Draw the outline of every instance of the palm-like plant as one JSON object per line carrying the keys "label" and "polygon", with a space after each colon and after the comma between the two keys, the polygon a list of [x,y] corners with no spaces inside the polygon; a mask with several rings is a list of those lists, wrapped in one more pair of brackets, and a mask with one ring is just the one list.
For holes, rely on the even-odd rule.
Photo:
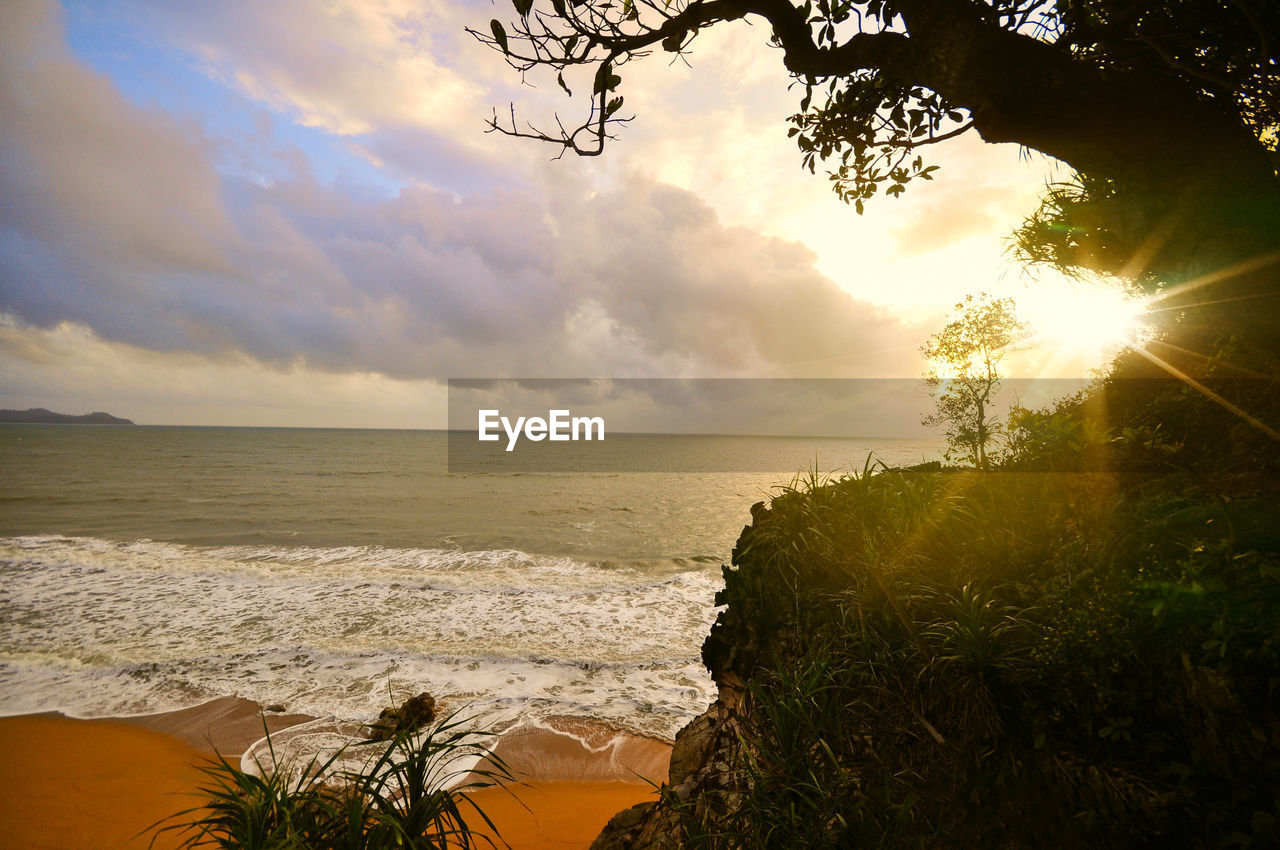
{"label": "palm-like plant", "polygon": [[220,755],[202,770],[209,781],[199,790],[207,797],[205,804],[184,810],[151,827],[155,834],[178,832],[184,848],[236,848],[240,850],[265,850],[411,848],[415,850],[442,850],[494,844],[489,837],[473,833],[476,817],[497,833],[493,822],[466,792],[513,781],[503,760],[480,743],[492,733],[467,730],[470,719],[453,714],[421,731],[402,730],[358,771],[336,771],[335,766],[347,747],[324,759],[312,757],[298,771],[278,756],[268,737],[269,763],[249,772],[233,765]]}

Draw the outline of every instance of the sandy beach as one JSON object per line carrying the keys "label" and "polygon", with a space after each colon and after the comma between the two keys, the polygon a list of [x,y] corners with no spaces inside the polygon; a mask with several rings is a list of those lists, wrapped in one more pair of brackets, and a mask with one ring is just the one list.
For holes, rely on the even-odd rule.
{"label": "sandy beach", "polygon": [[[170,815],[199,803],[200,767],[216,751],[234,761],[262,735],[262,716],[256,703],[226,697],[183,711],[109,720],[80,720],[52,714],[0,718],[0,846],[14,850],[45,848],[61,850],[149,847],[154,834],[147,829]],[[662,782],[670,747],[661,742],[572,721],[560,721],[551,726],[518,732],[500,740],[497,750],[522,782],[511,790],[487,789],[474,796],[512,848],[586,848],[612,814],[654,795],[646,781]],[[311,719],[303,715],[266,715],[272,732]],[[153,847],[170,849],[178,844],[173,832],[161,834]]]}

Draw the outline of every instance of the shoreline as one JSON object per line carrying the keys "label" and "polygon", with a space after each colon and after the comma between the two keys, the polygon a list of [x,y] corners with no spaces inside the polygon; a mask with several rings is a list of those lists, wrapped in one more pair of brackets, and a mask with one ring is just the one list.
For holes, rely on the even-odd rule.
{"label": "shoreline", "polygon": [[[57,712],[0,717],[0,846],[36,850],[73,847],[148,848],[155,832],[147,829],[166,817],[200,804],[198,789],[207,779],[199,769],[219,753],[233,764],[262,738],[264,717],[270,734],[317,721],[309,715],[265,713],[257,703],[236,697],[222,697],[188,709],[125,717],[76,718]],[[472,791],[471,797],[493,820],[504,840],[520,850],[587,847],[615,813],[656,795],[651,784],[665,782],[670,744],[580,718],[556,718],[515,727],[499,735],[492,749],[506,761],[517,781],[513,786]],[[178,846],[178,832],[161,833],[153,846],[159,850]]]}
{"label": "shoreline", "polygon": [[311,715],[265,711],[258,703],[239,697],[220,697],[193,707],[162,712],[99,719],[91,717],[84,722],[118,722],[169,735],[178,739],[194,750],[210,755],[219,753],[229,760],[238,759],[266,734],[273,734],[318,719]]}

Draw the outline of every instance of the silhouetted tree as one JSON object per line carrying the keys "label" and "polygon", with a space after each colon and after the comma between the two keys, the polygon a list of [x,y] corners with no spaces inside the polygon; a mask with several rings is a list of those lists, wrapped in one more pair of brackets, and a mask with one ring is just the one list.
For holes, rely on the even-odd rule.
{"label": "silhouetted tree", "polygon": [[1153,286],[1212,277],[1212,289],[1193,287],[1167,304],[1192,310],[1183,321],[1244,333],[1259,349],[1279,353],[1280,191],[1276,149],[1280,110],[1280,3],[1244,0],[514,0],[516,17],[475,35],[500,51],[517,70],[549,69],[569,92],[564,74],[585,66],[594,82],[581,120],[547,131],[495,112],[490,128],[510,135],[540,139],[582,155],[597,155],[627,117],[623,114],[622,75],[628,64],[655,51],[687,54],[702,30],[739,21],[758,21],[802,93],[790,125],[806,168],[827,167],[836,194],[859,209],[877,193],[897,195],[913,180],[933,177],[921,150],[972,131],[988,142],[1013,142],[1057,158],[1076,170],[1076,178],[1050,191],[1042,207],[1017,234],[1023,259],[1119,272]]}
{"label": "silhouetted tree", "polygon": [[987,446],[995,439],[1001,429],[999,417],[992,415],[991,406],[1002,379],[1001,365],[1007,349],[1022,334],[1023,326],[1017,319],[1013,299],[993,298],[986,292],[976,296],[970,295],[957,305],[954,317],[921,348],[929,365],[924,379],[934,395],[935,411],[922,419],[925,425],[944,425],[950,446],[963,451],[972,464],[982,470],[988,467]]}

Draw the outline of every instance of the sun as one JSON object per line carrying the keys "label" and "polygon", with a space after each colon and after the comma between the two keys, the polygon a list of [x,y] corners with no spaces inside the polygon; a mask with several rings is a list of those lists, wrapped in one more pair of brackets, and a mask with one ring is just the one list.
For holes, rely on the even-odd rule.
{"label": "sun", "polygon": [[1017,298],[1019,318],[1027,324],[1029,343],[1043,349],[1056,361],[1082,364],[1092,369],[1102,367],[1123,348],[1140,344],[1150,337],[1150,329],[1145,319],[1148,307],[1147,299],[1132,293],[1120,284],[1101,281],[1087,281],[1031,288]]}

